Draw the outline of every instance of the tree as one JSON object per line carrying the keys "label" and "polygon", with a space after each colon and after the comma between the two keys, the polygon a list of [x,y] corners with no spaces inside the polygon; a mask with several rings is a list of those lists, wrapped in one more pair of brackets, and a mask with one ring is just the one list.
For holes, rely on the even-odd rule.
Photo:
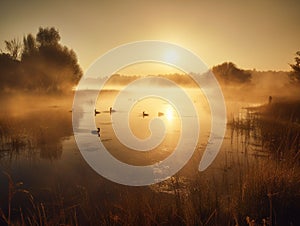
{"label": "tree", "polygon": [[37,41],[40,45],[40,47],[53,46],[58,46],[58,44],[61,38],[59,34],[58,29],[57,31],[54,27],[48,28],[44,28],[40,27],[38,33],[37,32],[36,39]]}
{"label": "tree", "polygon": [[[31,34],[23,37],[23,45],[15,39],[9,42],[5,42],[8,53],[0,53],[0,88],[4,88],[7,90],[24,90],[28,91],[50,93],[70,91],[73,86],[79,81],[82,75],[82,71],[78,63],[77,57],[74,51],[65,46],[63,46],[59,43],[60,37],[59,33],[54,27],[48,28],[42,28],[40,27],[36,37]],[[21,59],[16,61],[20,56],[21,54]]]}
{"label": "tree", "polygon": [[19,76],[20,74],[20,61],[13,59],[11,55],[7,53],[1,53],[0,56],[0,91],[15,89],[22,82]]}
{"label": "tree", "polygon": [[8,53],[11,57],[12,59],[17,60],[18,60],[21,54],[22,49],[22,45],[21,42],[15,39],[13,39],[9,41],[5,40],[5,48],[8,52]]}
{"label": "tree", "polygon": [[290,64],[290,65],[293,70],[289,75],[292,82],[295,83],[300,83],[300,51],[297,51],[296,53],[296,57],[294,58],[295,60],[295,64]]}
{"label": "tree", "polygon": [[29,34],[25,37],[24,35],[23,40],[23,46],[22,59],[24,59],[25,58],[36,54],[38,49],[37,46],[36,40],[34,36],[31,34]]}
{"label": "tree", "polygon": [[213,67],[212,71],[219,80],[226,83],[237,83],[242,84],[250,82],[252,77],[251,73],[247,71],[237,68],[237,67],[234,63],[230,62],[227,62],[220,65]]}

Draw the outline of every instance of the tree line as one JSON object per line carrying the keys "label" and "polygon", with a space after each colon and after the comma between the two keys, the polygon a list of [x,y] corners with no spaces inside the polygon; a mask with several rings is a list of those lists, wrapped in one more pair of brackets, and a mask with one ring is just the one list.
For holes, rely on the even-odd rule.
{"label": "tree line", "polygon": [[[15,39],[9,41],[5,41],[5,50],[0,52],[0,91],[13,91],[15,90],[33,92],[53,93],[70,91],[73,86],[77,84],[83,74],[81,69],[75,52],[67,47],[60,44],[60,35],[57,29],[53,27],[48,27],[44,28],[40,27],[36,35],[30,34],[24,36],[22,42]],[[219,81],[224,84],[245,84],[250,83],[252,79],[252,75],[251,71],[238,68],[233,62],[227,62],[212,68],[213,72]],[[292,71],[289,73],[291,82],[295,84],[300,84],[300,51],[297,51],[295,59],[295,64],[290,64]],[[191,82],[181,75],[176,74],[163,76],[189,86]],[[118,75],[113,77],[114,82],[123,84],[124,80],[133,79]]]}
{"label": "tree line", "polygon": [[[251,82],[252,78],[252,71],[250,70],[244,70],[237,67],[234,63],[230,62],[225,62],[225,63],[213,67],[212,70],[214,74],[219,81],[220,82],[226,84],[246,84]],[[295,85],[299,85],[300,83],[300,51],[296,51],[296,57],[294,58],[295,62],[294,64],[289,64],[292,70],[288,73],[290,80],[291,84]]]}
{"label": "tree line", "polygon": [[251,82],[252,76],[251,71],[248,71],[238,68],[234,63],[230,62],[225,62],[225,63],[213,67],[212,70],[212,71],[218,80],[220,82],[226,84],[246,84]]}
{"label": "tree line", "polygon": [[36,35],[29,34],[23,37],[22,43],[16,39],[5,41],[5,50],[0,52],[0,91],[11,91],[18,90],[32,92],[53,93],[70,91],[72,87],[78,83],[82,75],[82,71],[78,63],[78,60],[75,52],[67,47],[59,43],[61,38],[58,30],[53,27],[48,27],[44,28],[40,27]]}

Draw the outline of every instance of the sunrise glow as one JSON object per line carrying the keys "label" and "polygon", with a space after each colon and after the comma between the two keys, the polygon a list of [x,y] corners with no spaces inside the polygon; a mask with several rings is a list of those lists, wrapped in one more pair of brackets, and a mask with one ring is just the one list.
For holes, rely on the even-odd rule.
{"label": "sunrise glow", "polygon": [[166,118],[168,121],[172,121],[173,119],[173,112],[170,106],[166,111],[166,115],[165,113]]}

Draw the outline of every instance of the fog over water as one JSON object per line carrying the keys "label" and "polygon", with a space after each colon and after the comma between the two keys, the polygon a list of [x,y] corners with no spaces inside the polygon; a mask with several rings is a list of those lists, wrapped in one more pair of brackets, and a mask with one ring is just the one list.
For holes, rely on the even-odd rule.
{"label": "fog over water", "polygon": [[[97,174],[83,158],[74,139],[72,124],[72,114],[76,114],[73,104],[73,94],[38,95],[21,92],[9,92],[0,101],[2,107],[0,113],[0,151],[1,171],[9,172],[15,181],[22,181],[24,188],[30,190],[35,196],[42,200],[48,199],[51,194],[63,191],[62,195],[66,197],[70,194],[78,195],[79,190],[84,188],[90,195],[97,195],[96,201],[101,202],[106,188],[112,192],[106,198],[110,204],[120,194],[117,185]],[[85,114],[92,114],[95,119],[95,127],[85,132],[97,137],[113,157],[127,164],[139,166],[154,164],[165,159],[172,154],[182,134],[182,118],[190,115],[180,116],[172,103],[154,96],[138,99],[134,97],[133,92],[142,93],[148,90],[163,90],[176,96],[177,94],[171,86],[162,85],[158,82],[144,84],[122,93],[125,106],[132,106],[129,113],[115,105],[115,101],[121,89],[134,80],[147,77],[118,75],[112,78],[100,92],[96,100],[92,99],[86,102],[93,110],[79,115],[79,119],[83,119]],[[220,152],[209,168],[199,174],[198,169],[199,162],[207,145],[211,127],[211,114],[209,106],[209,102],[194,82],[185,75],[165,75],[180,86],[186,93],[196,109],[198,116],[193,119],[199,122],[200,130],[197,144],[193,155],[189,162],[178,173],[180,192],[188,194],[192,181],[200,176],[208,179],[212,178],[217,190],[222,193],[226,193],[223,187],[225,169],[228,183],[237,184],[237,177],[244,169],[237,170],[235,166],[243,167],[262,164],[270,158],[270,152],[261,144],[261,140],[257,137],[256,132],[242,132],[233,128],[232,123],[228,125]],[[299,90],[289,82],[288,74],[284,72],[252,72],[252,81],[245,84],[239,84],[220,82],[227,110],[227,119],[229,124],[233,120],[242,120],[250,114],[248,108],[268,105],[270,95],[274,103],[295,100],[299,97]],[[161,119],[165,127],[165,135],[163,141],[152,150],[142,153],[127,147],[119,141],[114,131],[112,117],[118,117],[128,121],[132,134],[139,139],[146,139],[151,135],[150,122],[155,118]],[[165,194],[174,195],[172,178],[159,184],[141,188],[159,195]],[[98,91],[91,89],[77,91],[88,97]],[[8,183],[1,183],[0,192],[4,194],[7,188]],[[3,195],[1,208],[5,209],[6,199]],[[1,175],[1,181],[7,181],[5,175]],[[100,113],[95,114],[94,109]],[[116,78],[118,83],[113,82]]]}

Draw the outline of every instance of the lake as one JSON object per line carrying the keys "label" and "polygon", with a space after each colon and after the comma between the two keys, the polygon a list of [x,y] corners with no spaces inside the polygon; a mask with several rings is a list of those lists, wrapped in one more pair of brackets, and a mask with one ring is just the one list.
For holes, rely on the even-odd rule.
{"label": "lake", "polygon": [[[173,177],[160,183],[148,186],[134,187],[120,185],[110,181],[96,173],[83,158],[78,148],[74,138],[72,126],[72,109],[63,105],[51,105],[15,113],[1,112],[0,121],[0,170],[4,173],[0,173],[0,207],[6,215],[9,211],[9,184],[16,190],[28,191],[32,195],[37,206],[33,207],[24,195],[16,193],[11,201],[12,209],[12,219],[19,219],[21,206],[32,219],[40,219],[35,213],[42,202],[45,207],[48,223],[54,223],[60,222],[74,224],[78,221],[82,224],[102,222],[104,224],[111,222],[118,224],[151,222],[152,216],[158,221],[163,219],[167,222],[188,223],[208,221],[212,215],[218,220],[223,219],[230,221],[235,210],[234,204],[237,197],[236,192],[245,192],[243,181],[251,169],[259,169],[270,161],[270,153],[259,138],[259,131],[238,130],[228,125],[220,152],[209,168],[203,172],[198,172],[198,166],[209,137],[211,126],[211,116],[207,100],[197,90],[189,89],[187,94],[194,105],[198,116],[186,114],[180,117],[175,106],[162,98],[150,97],[137,99],[128,92],[123,95],[123,103],[125,107],[132,106],[129,113],[121,107],[115,105],[114,101],[117,96],[118,92],[114,90],[107,90],[100,93],[96,102],[92,99],[87,103],[93,111],[83,112],[76,123],[85,123],[85,114],[94,117],[95,125],[93,129],[85,132],[99,139],[112,156],[125,163],[138,166],[150,165],[168,158],[176,147],[181,135],[182,126],[181,121],[182,117],[194,117],[189,122],[194,121],[200,123],[200,131],[194,154],[185,166]],[[142,140],[150,136],[149,123],[155,118],[161,119],[165,126],[164,140],[149,152],[142,152],[130,149],[120,142],[114,132],[112,116],[127,121],[133,135]],[[232,102],[226,102],[228,122],[233,118],[243,120],[249,116],[249,110],[242,107],[255,106],[259,103]],[[262,220],[262,216],[268,217],[270,212],[266,209],[253,217]],[[133,217],[134,213],[141,215],[147,213],[148,218],[143,219]],[[215,216],[214,212],[216,208],[220,208],[220,215]],[[100,113],[94,114],[94,106]],[[14,182],[10,182],[7,173],[8,173]],[[88,97],[90,91],[83,91]],[[146,206],[141,207],[140,199]],[[99,134],[95,128],[101,129]],[[268,205],[268,199],[263,201]],[[64,210],[64,217],[60,216]],[[184,209],[189,210],[187,215]],[[102,216],[98,220],[97,215]]]}

